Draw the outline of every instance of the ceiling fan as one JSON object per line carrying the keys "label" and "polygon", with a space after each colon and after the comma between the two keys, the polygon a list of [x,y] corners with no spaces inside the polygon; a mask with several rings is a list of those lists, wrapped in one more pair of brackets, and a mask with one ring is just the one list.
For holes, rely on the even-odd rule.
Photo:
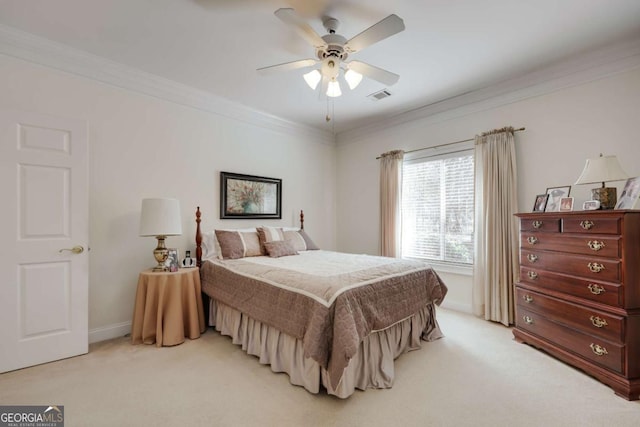
{"label": "ceiling fan", "polygon": [[259,68],[257,72],[264,73],[302,68],[317,67],[304,75],[304,79],[314,91],[321,82],[320,96],[336,97],[342,95],[338,78],[342,69],[344,73],[344,78],[351,89],[355,89],[364,76],[387,85],[393,85],[398,81],[399,75],[363,62],[354,60],[346,62],[348,56],[406,29],[403,20],[393,13],[349,40],[335,32],[340,22],[336,19],[326,16],[322,18],[322,23],[328,34],[321,36],[291,8],[280,8],[273,13],[285,23],[294,27],[299,34],[316,49],[316,59],[305,59]]}

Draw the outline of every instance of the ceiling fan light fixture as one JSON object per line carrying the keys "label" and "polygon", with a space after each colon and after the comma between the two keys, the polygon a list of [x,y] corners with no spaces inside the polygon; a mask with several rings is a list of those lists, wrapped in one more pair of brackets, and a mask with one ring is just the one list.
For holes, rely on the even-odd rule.
{"label": "ceiling fan light fixture", "polygon": [[328,85],[326,95],[330,97],[338,97],[342,94],[339,83],[338,81],[333,80],[328,83]]}
{"label": "ceiling fan light fixture", "polygon": [[310,72],[303,75],[303,77],[306,82],[311,89],[314,90],[316,89],[318,85],[322,78],[321,73],[316,69],[315,69]]}
{"label": "ceiling fan light fixture", "polygon": [[350,89],[353,90],[359,85],[363,78],[363,75],[351,69],[348,69],[345,74],[344,77],[348,84]]}

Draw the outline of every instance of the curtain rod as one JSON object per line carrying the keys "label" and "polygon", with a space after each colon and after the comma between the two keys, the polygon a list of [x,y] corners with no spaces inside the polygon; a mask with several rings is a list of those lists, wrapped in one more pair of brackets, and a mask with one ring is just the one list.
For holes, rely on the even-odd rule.
{"label": "curtain rod", "polygon": [[[433,149],[442,147],[471,141],[475,140],[475,138],[471,138],[469,139],[461,140],[453,142],[423,148],[406,151],[403,153],[410,153],[429,149]],[[524,131],[526,127],[520,127],[522,128],[514,129],[514,132]],[[379,159],[383,157],[379,156],[375,159]]]}

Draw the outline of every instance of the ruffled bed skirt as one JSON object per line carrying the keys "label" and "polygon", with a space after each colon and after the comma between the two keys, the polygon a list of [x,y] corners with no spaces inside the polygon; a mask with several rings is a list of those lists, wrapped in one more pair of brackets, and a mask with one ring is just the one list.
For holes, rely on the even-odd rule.
{"label": "ruffled bed skirt", "polygon": [[330,385],[327,371],[312,359],[304,356],[302,341],[249,317],[234,309],[211,299],[209,319],[214,319],[212,324],[220,333],[231,337],[234,344],[240,345],[247,354],[257,356],[262,364],[270,365],[272,371],[287,373],[292,384],[302,386],[311,393],[319,393],[321,385],[326,389],[327,393],[342,398],[348,398],[356,389],[365,390],[369,388],[391,388],[394,380],[394,360],[401,354],[421,347],[421,338],[428,342],[443,337],[435,317],[435,304],[430,304],[414,315],[386,329],[373,332],[363,340],[356,355],[352,358],[339,383],[335,388]]}

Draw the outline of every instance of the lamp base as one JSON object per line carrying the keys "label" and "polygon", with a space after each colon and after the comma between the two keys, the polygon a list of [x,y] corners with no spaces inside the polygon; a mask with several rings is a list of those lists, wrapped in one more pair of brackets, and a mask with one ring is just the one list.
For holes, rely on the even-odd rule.
{"label": "lamp base", "polygon": [[168,269],[164,264],[168,257],[168,250],[165,245],[165,240],[166,236],[156,236],[158,241],[158,245],[153,252],[154,253],[154,257],[158,263],[153,269],[153,272],[161,272],[168,271]]}
{"label": "lamp base", "polygon": [[595,188],[591,190],[592,194],[592,200],[596,200],[600,202],[600,209],[614,209],[617,201],[617,189],[614,187],[603,187],[601,188]]}

